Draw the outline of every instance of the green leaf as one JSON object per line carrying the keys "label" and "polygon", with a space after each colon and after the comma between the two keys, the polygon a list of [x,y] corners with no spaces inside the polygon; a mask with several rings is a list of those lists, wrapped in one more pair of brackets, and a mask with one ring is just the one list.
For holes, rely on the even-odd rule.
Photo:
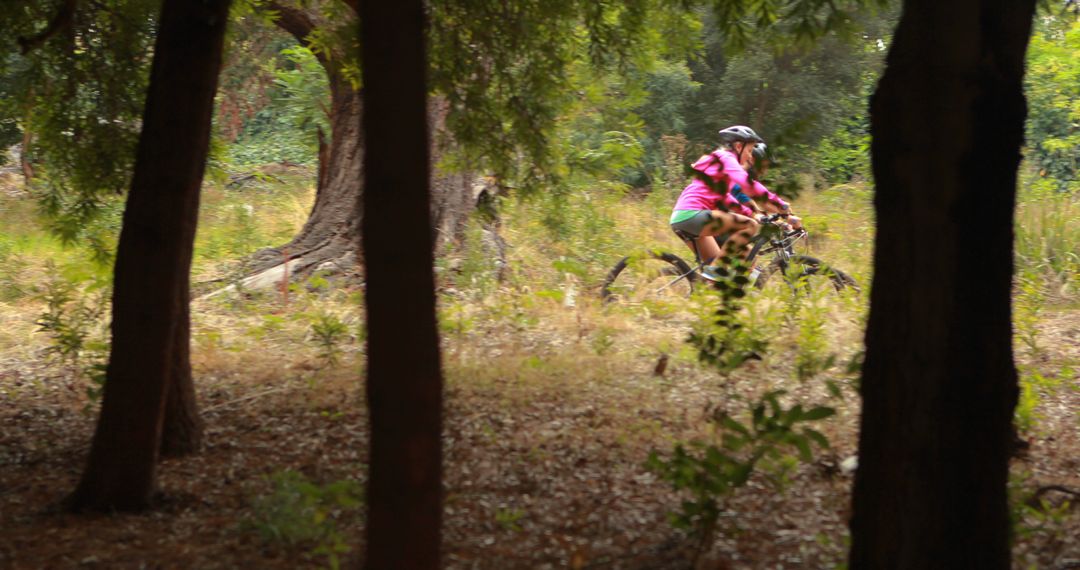
{"label": "green leaf", "polygon": [[814,421],[823,419],[832,416],[836,413],[834,408],[823,406],[819,406],[807,411],[803,416],[806,421]]}
{"label": "green leaf", "polygon": [[729,414],[724,413],[721,418],[721,425],[726,428],[738,432],[746,437],[750,437],[751,433],[749,429],[729,415]]}
{"label": "green leaf", "polygon": [[828,449],[830,446],[828,439],[821,433],[811,428],[804,428],[802,431],[804,435],[815,442],[822,448]]}
{"label": "green leaf", "polygon": [[807,438],[796,434],[790,434],[788,438],[788,442],[795,446],[798,450],[800,459],[805,462],[811,462],[813,457],[811,449]]}
{"label": "green leaf", "polygon": [[843,394],[839,385],[837,382],[828,379],[825,383],[828,391],[831,396],[835,398],[843,399]]}

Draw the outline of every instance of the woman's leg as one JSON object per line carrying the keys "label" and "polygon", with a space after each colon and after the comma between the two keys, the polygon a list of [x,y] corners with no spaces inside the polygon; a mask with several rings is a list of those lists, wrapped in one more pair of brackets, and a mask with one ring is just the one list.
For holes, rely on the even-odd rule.
{"label": "woman's leg", "polygon": [[710,211],[713,221],[704,227],[696,242],[702,259],[710,263],[721,255],[720,247],[716,242],[714,236],[725,234],[731,234],[723,246],[727,254],[745,258],[749,252],[747,245],[760,228],[758,222],[748,217],[718,210]]}

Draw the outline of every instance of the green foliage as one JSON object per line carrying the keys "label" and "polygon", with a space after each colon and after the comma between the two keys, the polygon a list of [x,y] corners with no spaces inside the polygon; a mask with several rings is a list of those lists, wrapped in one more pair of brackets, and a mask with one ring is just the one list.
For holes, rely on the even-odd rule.
{"label": "green foliage", "polygon": [[1016,276],[1018,293],[1016,297],[1013,317],[1014,329],[1014,334],[1028,349],[1033,357],[1037,357],[1041,353],[1041,349],[1038,343],[1038,326],[1045,299],[1042,280],[1038,274],[1028,271]]}
{"label": "green foliage", "polygon": [[1080,19],[1068,14],[1040,17],[1028,48],[1025,81],[1025,90],[1028,100],[1027,143],[1031,153],[1029,157],[1039,176],[1049,179],[1057,190],[1075,194],[1080,192],[1080,125],[1080,57]]}
{"label": "green foliage", "polygon": [[739,315],[750,279],[747,275],[749,268],[739,261],[730,258],[721,266],[717,267],[717,271],[723,278],[715,283],[719,305],[712,314],[701,320],[687,341],[698,350],[699,360],[717,369],[723,374],[728,374],[749,360],[754,359],[760,360],[768,345],[767,341],[760,337],[758,332],[751,329],[740,322]]}
{"label": "green foliage", "polygon": [[333,367],[339,363],[341,352],[341,344],[348,338],[349,328],[337,315],[319,310],[312,318],[310,328],[311,338],[318,348],[319,352],[319,357],[325,366]]}
{"label": "green foliage", "polygon": [[125,191],[129,182],[147,85],[153,34],[159,3],[151,0],[79,2],[69,30],[54,35],[24,55],[17,51],[14,38],[34,36],[54,15],[62,3],[15,0],[6,4],[0,16],[0,29],[5,29],[5,43],[0,46],[0,88],[8,90],[0,95],[0,115],[7,120],[15,119],[32,137],[30,148],[24,150],[37,162],[43,211],[54,219],[52,227],[66,241],[82,240],[81,228],[93,222],[112,197]]}
{"label": "green foliage", "polygon": [[1018,431],[1023,434],[1032,434],[1037,427],[1037,423],[1043,416],[1039,408],[1045,397],[1057,391],[1063,383],[1071,381],[1074,373],[1070,367],[1064,367],[1055,374],[1043,374],[1031,367],[1020,367],[1019,385],[1020,393],[1014,413],[1014,422]]}
{"label": "green foliage", "polygon": [[358,482],[348,479],[321,485],[311,482],[303,474],[293,471],[274,472],[269,478],[273,485],[271,494],[257,498],[253,505],[253,519],[250,524],[265,542],[280,542],[290,546],[308,545],[312,547],[311,554],[325,556],[330,567],[336,569],[340,567],[340,557],[351,550],[349,537],[338,528],[338,521],[363,505],[362,487]]}
{"label": "green foliage", "polygon": [[244,123],[234,144],[230,146],[229,158],[234,165],[247,167],[276,162],[311,163],[317,160],[319,134],[327,138],[331,134],[329,80],[326,72],[310,48],[293,44],[282,48],[278,54],[272,54],[268,62],[263,63],[257,73],[272,78],[272,83],[263,88],[262,95],[265,100],[259,106]]}
{"label": "green foliage", "polygon": [[200,224],[198,256],[212,259],[231,258],[238,258],[249,254],[258,248],[267,244],[267,240],[257,222],[255,205],[249,203],[229,201],[202,209],[201,216],[206,222],[216,222],[209,228],[210,224]]}
{"label": "green foliage", "polygon": [[[1028,539],[1035,535],[1044,535],[1056,540],[1065,539],[1067,519],[1073,510],[1074,502],[1068,498],[1075,498],[1068,488],[1059,486],[1037,487],[1032,484],[1032,473],[1027,471],[1011,473],[1008,484],[1010,515],[1013,541]],[[1065,491],[1065,499],[1055,502],[1050,499],[1050,491]]]}
{"label": "green foliage", "polygon": [[21,282],[20,277],[23,272],[26,262],[13,240],[4,235],[0,235],[0,301],[14,301],[26,295],[28,289]]}
{"label": "green foliage", "polygon": [[121,227],[123,210],[125,206],[124,196],[119,194],[109,194],[95,197],[92,204],[86,201],[85,197],[69,192],[57,185],[48,185],[43,189],[39,187],[35,194],[41,216],[41,220],[47,229],[61,241],[64,246],[78,246],[88,251],[93,261],[103,267],[111,267]]}
{"label": "green foliage", "polygon": [[1045,281],[1045,287],[1065,297],[1074,295],[1080,283],[1080,193],[1066,193],[1057,191],[1052,179],[1032,176],[1022,176],[1018,197],[1016,228],[1016,253],[1018,272],[1030,279],[1039,279]]}
{"label": "green foliage", "polygon": [[835,363],[836,355],[828,351],[828,339],[826,329],[829,319],[829,307],[819,303],[808,302],[802,304],[803,309],[798,320],[798,329],[797,350],[795,360],[795,367],[797,378],[801,381],[806,381],[831,368]]}
{"label": "green foliage", "polygon": [[521,519],[525,516],[525,512],[520,509],[498,508],[495,513],[495,519],[500,528],[508,531],[517,532],[521,532],[522,528],[519,523]]}
{"label": "green foliage", "polygon": [[[700,56],[689,60],[690,78],[699,87],[682,99],[680,122],[686,129],[671,131],[676,122],[642,110],[651,139],[661,135],[684,134],[689,142],[684,163],[714,146],[716,129],[735,123],[749,124],[767,139],[774,159],[766,185],[789,196],[799,192],[799,174],[818,170],[819,153],[823,156],[828,179],[836,180],[868,172],[865,151],[867,122],[866,99],[874,85],[896,17],[896,9],[852,13],[862,2],[838,3],[832,9],[816,2],[764,1],[719,3],[721,14],[705,20],[704,47]],[[805,35],[793,31],[793,24],[815,12],[834,12],[837,20],[810,25]],[[774,21],[740,42],[738,34],[752,26]],[[644,159],[649,166],[658,163],[659,157],[653,154]],[[658,122],[674,125],[657,129]],[[654,145],[647,145],[651,153],[657,151]],[[814,42],[801,41],[816,37]]]}
{"label": "green foliage", "polygon": [[687,492],[692,498],[683,501],[680,512],[672,515],[672,524],[699,537],[702,546],[710,543],[725,501],[738,489],[746,485],[753,473],[760,472],[777,489],[785,488],[796,459],[806,462],[812,461],[812,446],[828,448],[828,439],[822,434],[804,424],[834,416],[834,409],[822,406],[806,409],[798,403],[786,409],[778,400],[785,392],[778,390],[767,393],[749,406],[748,418],[740,421],[726,412],[718,411],[714,417],[720,445],[693,440],[688,447],[678,443],[670,457],[664,458],[655,451],[651,452],[646,466],[679,491]]}
{"label": "green foliage", "polygon": [[286,114],[296,127],[303,129],[317,128],[326,133],[330,133],[329,114],[329,84],[328,79],[314,53],[308,48],[301,46],[292,46],[281,51],[281,55],[295,66],[291,69],[274,69],[275,84],[282,89],[282,97],[289,103],[285,106]]}
{"label": "green foliage", "polygon": [[50,343],[44,353],[75,369],[77,374],[91,382],[85,391],[91,402],[99,401],[102,392],[109,349],[106,326],[111,288],[93,284],[88,290],[80,289],[72,280],[64,278],[50,261],[47,267],[47,279],[40,289],[38,296],[45,305],[45,309],[36,320],[37,330],[47,335]]}
{"label": "green foliage", "polygon": [[592,336],[590,340],[590,345],[596,354],[600,356],[608,354],[614,346],[615,342],[614,337],[614,331],[608,327],[600,327]]}
{"label": "green foliage", "polygon": [[828,184],[839,184],[851,182],[855,178],[866,180],[870,178],[870,149],[869,118],[864,112],[846,120],[830,135],[823,138],[812,154],[819,173]]}
{"label": "green foliage", "polygon": [[[655,182],[654,191],[660,188],[680,188],[685,185],[686,171],[686,162],[693,159],[684,155],[686,151],[685,134],[690,126],[689,107],[701,86],[693,77],[686,63],[661,61],[646,76],[643,84],[648,98],[636,111],[645,125],[645,133],[641,140],[644,152],[642,168],[632,172],[627,176],[626,181],[636,186],[645,186],[650,178]],[[664,139],[675,136],[683,139],[681,144],[669,141],[665,147]]]}
{"label": "green foliage", "polygon": [[[486,1],[461,0],[432,3],[430,44],[431,86],[450,104],[446,124],[464,151],[460,161],[475,169],[493,172],[500,180],[533,190],[563,178],[554,153],[558,120],[575,101],[574,66],[585,61],[595,68],[624,67],[652,57],[647,49],[648,30],[652,22],[670,20],[669,2],[662,0],[636,0],[625,2],[585,2],[578,0],[532,0],[515,2],[512,10]],[[622,152],[627,146],[619,137],[608,137],[608,150]],[[607,129],[619,133],[624,129]]]}
{"label": "green foliage", "polygon": [[744,49],[750,47],[754,38],[758,37],[763,30],[773,30],[785,39],[776,41],[779,46],[794,44],[801,47],[812,45],[814,41],[831,32],[852,32],[852,23],[861,9],[870,4],[887,5],[883,0],[872,2],[865,0],[832,1],[828,0],[748,0],[738,1],[712,0],[713,13],[719,29],[723,34],[727,48]]}

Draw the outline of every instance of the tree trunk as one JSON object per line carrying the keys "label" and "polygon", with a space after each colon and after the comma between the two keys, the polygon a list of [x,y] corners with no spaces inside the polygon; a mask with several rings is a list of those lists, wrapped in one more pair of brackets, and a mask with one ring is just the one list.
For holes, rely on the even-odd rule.
{"label": "tree trunk", "polygon": [[1013,412],[1017,396],[1016,374],[1011,348],[1012,229],[1016,182],[1026,111],[1022,88],[1024,58],[1035,0],[907,0],[888,58],[887,67],[871,103],[872,154],[877,219],[871,311],[866,336],[866,356],[861,387],[863,401],[858,466],[853,497],[851,569],[1010,568],[1009,517],[1006,492]]}
{"label": "tree trunk", "polygon": [[[469,171],[457,172],[441,172],[432,166],[430,178],[431,214],[434,241],[436,252],[440,252],[449,245],[458,243],[463,239],[466,225],[471,215],[479,208],[482,193],[487,186]],[[428,123],[433,134],[431,148],[431,165],[438,165],[452,143],[452,136],[446,129],[446,119],[449,109],[447,101],[440,97],[431,97],[428,102]]]}
{"label": "tree trunk", "polygon": [[178,457],[195,453],[201,448],[203,435],[203,423],[199,414],[190,361],[190,314],[189,277],[185,275],[185,282],[181,287],[181,293],[179,301],[180,311],[173,336],[171,380],[167,391],[164,423],[160,450],[161,456]]}
{"label": "tree trunk", "polygon": [[[268,281],[259,277],[290,261],[290,275],[304,275],[328,262],[347,269],[355,264],[360,234],[359,221],[362,215],[364,143],[358,132],[362,114],[361,95],[335,68],[336,62],[317,54],[318,59],[328,75],[331,94],[330,116],[331,132],[328,140],[319,132],[319,162],[315,203],[301,231],[285,245],[261,251],[255,255],[250,285]],[[434,238],[441,247],[460,238],[469,215],[476,207],[475,177],[468,173],[441,173],[431,168],[431,203]],[[275,1],[266,6],[278,13],[276,24],[304,45],[309,45],[309,35],[317,29],[317,19],[305,10]],[[429,123],[445,144],[450,144],[450,138],[444,131],[446,104],[433,99],[428,105]],[[391,159],[402,168],[410,168],[414,157],[398,156]],[[434,165],[441,157],[440,146],[432,146]]]}
{"label": "tree trunk", "polygon": [[368,332],[367,390],[371,435],[369,464],[366,568],[437,568],[439,564],[441,513],[441,429],[442,381],[435,304],[429,185],[430,166],[426,106],[426,73],[423,1],[409,0],[395,3],[364,2],[361,7],[362,62],[364,89],[365,187],[363,202],[362,246],[366,267],[366,304]]}
{"label": "tree trunk", "polygon": [[359,198],[362,189],[363,165],[363,143],[359,132],[361,115],[361,95],[341,75],[327,69],[331,93],[330,119],[332,128],[329,143],[320,144],[316,199],[308,219],[298,234],[287,244],[278,249],[261,269],[281,263],[284,258],[303,260],[289,271],[302,274],[308,269],[329,261],[337,261],[351,264],[359,234],[359,221],[362,214]]}
{"label": "tree trunk", "polygon": [[20,167],[24,178],[24,184],[28,186],[34,177],[34,171],[29,156],[30,149],[32,141],[32,135],[28,127],[24,126],[24,129],[19,156]]}
{"label": "tree trunk", "polygon": [[124,214],[114,273],[112,342],[101,410],[86,468],[68,504],[72,509],[137,510],[149,507],[156,491],[156,467],[168,394],[174,382],[178,346],[183,346],[177,335],[186,335],[185,308],[200,189],[207,154],[214,95],[221,59],[224,32],[228,14],[229,0],[164,0],[133,179]]}

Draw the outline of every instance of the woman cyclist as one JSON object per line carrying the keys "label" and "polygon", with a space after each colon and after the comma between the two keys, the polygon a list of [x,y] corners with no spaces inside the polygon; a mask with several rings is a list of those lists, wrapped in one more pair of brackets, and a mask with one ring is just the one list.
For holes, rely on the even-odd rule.
{"label": "woman cyclist", "polygon": [[[685,243],[708,265],[721,256],[721,249],[714,236],[727,234],[726,248],[728,252],[745,258],[750,240],[757,232],[760,224],[754,220],[754,210],[739,200],[738,195],[747,196],[747,203],[752,203],[751,195],[764,195],[769,200],[779,201],[787,209],[786,204],[758,183],[760,191],[749,178],[745,168],[752,164],[754,147],[765,141],[749,127],[736,125],[719,131],[719,148],[697,160],[693,165],[695,179],[684,189],[675,205],[670,222],[673,229],[693,237]],[[710,268],[705,267],[706,277],[710,276]]]}
{"label": "woman cyclist", "polygon": [[740,189],[733,194],[739,203],[750,208],[757,214],[783,214],[790,226],[795,229],[801,228],[801,219],[793,215],[788,203],[775,194],[769,191],[758,179],[765,174],[768,163],[767,146],[763,143],[759,143],[752,149],[749,164],[745,165],[750,183],[745,191]]}

